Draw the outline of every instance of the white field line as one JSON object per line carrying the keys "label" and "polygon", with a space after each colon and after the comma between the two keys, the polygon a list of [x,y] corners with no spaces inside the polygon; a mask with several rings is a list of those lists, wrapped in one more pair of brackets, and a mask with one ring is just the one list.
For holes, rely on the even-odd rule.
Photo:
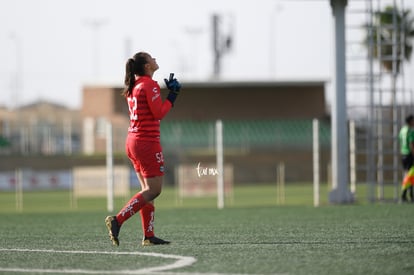
{"label": "white field line", "polygon": [[39,253],[62,254],[101,254],[124,255],[135,255],[173,259],[177,259],[174,263],[166,265],[153,267],[143,268],[135,270],[113,270],[109,271],[105,270],[71,269],[46,269],[12,268],[8,268],[0,267],[0,271],[7,272],[37,273],[58,273],[62,274],[66,273],[91,274],[112,274],[115,272],[118,274],[144,274],[160,272],[189,266],[196,262],[195,257],[177,255],[145,252],[120,252],[98,251],[76,251],[54,250],[28,249],[4,249],[0,248],[0,252],[22,252]]}

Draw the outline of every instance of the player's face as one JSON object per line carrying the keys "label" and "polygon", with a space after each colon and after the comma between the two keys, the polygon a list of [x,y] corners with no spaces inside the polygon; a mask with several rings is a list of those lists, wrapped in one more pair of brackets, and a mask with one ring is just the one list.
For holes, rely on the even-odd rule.
{"label": "player's face", "polygon": [[149,69],[153,72],[155,72],[159,67],[157,63],[155,58],[154,58],[150,55],[148,53],[147,60],[148,63],[147,64],[149,65]]}

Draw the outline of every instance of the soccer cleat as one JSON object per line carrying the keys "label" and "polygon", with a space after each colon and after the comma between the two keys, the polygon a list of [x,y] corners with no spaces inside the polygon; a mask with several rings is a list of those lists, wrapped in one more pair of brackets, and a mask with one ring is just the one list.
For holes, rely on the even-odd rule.
{"label": "soccer cleat", "polygon": [[105,218],[105,222],[107,229],[108,227],[109,235],[113,245],[118,246],[119,246],[119,241],[118,237],[120,229],[120,226],[119,226],[115,216],[108,216]]}
{"label": "soccer cleat", "polygon": [[155,237],[145,237],[142,241],[142,246],[162,245],[170,244],[170,241],[163,240],[154,236]]}

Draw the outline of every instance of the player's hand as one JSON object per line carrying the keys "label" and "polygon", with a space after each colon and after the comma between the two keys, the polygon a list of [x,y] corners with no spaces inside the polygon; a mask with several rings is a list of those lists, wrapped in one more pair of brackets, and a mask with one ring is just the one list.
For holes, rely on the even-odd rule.
{"label": "player's hand", "polygon": [[171,90],[170,82],[171,83],[173,81],[174,77],[174,73],[170,73],[170,75],[168,81],[165,77],[164,80],[164,81],[166,85],[167,89]]}
{"label": "player's hand", "polygon": [[177,79],[173,79],[170,83],[170,89],[172,92],[179,93],[181,88],[181,85]]}
{"label": "player's hand", "polygon": [[181,88],[181,84],[179,82],[175,77],[174,79],[174,73],[170,73],[169,79],[164,79],[164,81],[166,85],[168,90],[170,90],[170,91],[178,94]]}
{"label": "player's hand", "polygon": [[173,106],[181,88],[181,85],[178,80],[174,78],[174,73],[170,73],[169,79],[164,79],[164,81],[167,87],[170,91],[167,97],[167,100],[169,100]]}

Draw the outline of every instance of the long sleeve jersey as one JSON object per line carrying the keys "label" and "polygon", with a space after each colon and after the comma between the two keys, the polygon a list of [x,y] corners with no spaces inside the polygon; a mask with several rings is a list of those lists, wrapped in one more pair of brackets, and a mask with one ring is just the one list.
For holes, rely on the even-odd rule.
{"label": "long sleeve jersey", "polygon": [[168,113],[172,106],[171,102],[168,100],[162,101],[159,84],[148,76],[141,76],[136,79],[134,88],[130,96],[127,97],[130,119],[130,125],[128,129],[129,134],[134,133],[138,140],[149,141],[159,141],[160,137],[160,120]]}

